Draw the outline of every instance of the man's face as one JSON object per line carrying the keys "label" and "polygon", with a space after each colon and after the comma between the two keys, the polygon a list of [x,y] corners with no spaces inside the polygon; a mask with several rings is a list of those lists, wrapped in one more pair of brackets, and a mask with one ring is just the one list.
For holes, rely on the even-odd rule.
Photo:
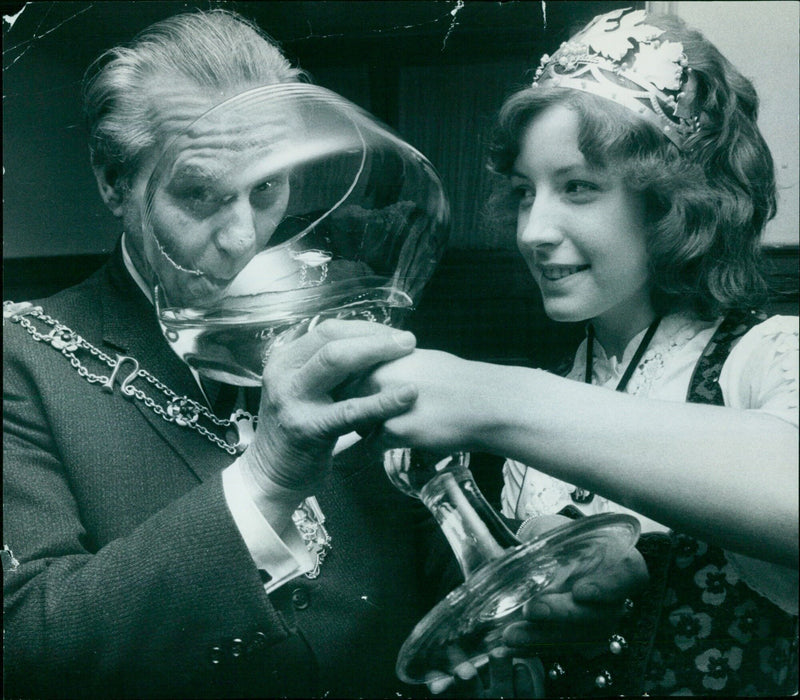
{"label": "man's face", "polygon": [[[153,87],[149,95],[157,146],[149,151],[136,173],[127,192],[123,215],[125,230],[171,303],[185,306],[215,300],[254,255],[265,248],[286,211],[290,193],[287,177],[278,164],[274,153],[293,136],[292,119],[287,115],[277,115],[235,104],[206,112],[231,95],[202,90],[186,82],[166,81]],[[242,92],[247,87],[234,90],[231,94]]]}

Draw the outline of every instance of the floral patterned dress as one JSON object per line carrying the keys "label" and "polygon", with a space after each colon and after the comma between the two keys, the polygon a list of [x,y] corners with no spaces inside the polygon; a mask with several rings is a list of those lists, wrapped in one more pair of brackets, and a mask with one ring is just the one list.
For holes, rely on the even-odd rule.
{"label": "floral patterned dress", "polygon": [[683,535],[675,535],[667,587],[662,602],[663,607],[644,681],[644,690],[655,695],[785,696],[797,691],[797,617],[788,614],[748,587],[726,560],[723,550]]}

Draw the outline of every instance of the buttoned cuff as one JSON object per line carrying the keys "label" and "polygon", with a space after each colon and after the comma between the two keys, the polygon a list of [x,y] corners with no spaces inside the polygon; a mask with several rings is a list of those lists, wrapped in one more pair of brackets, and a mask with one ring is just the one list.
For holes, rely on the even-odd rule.
{"label": "buttoned cuff", "polygon": [[228,508],[258,569],[265,572],[269,578],[265,585],[265,592],[270,593],[294,578],[313,569],[314,562],[295,526],[291,522],[279,536],[272,527],[252,499],[243,482],[237,460],[221,472],[224,494]]}

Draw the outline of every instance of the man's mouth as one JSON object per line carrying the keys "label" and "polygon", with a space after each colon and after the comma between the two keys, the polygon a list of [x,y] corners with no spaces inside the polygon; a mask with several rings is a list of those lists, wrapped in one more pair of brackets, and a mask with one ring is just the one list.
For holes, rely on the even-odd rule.
{"label": "man's mouth", "polygon": [[557,265],[540,265],[540,270],[543,277],[550,281],[557,281],[581,271],[588,269],[590,265],[565,266]]}

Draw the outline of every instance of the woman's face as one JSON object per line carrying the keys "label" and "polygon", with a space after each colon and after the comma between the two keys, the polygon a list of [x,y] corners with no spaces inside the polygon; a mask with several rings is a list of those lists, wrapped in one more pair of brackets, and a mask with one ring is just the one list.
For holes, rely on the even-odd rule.
{"label": "woman's face", "polygon": [[618,333],[633,335],[650,322],[653,314],[648,291],[645,202],[641,195],[630,190],[612,168],[597,169],[587,162],[578,146],[579,120],[574,111],[554,104],[535,116],[523,132],[519,153],[513,165],[510,179],[518,204],[517,241],[518,247],[541,291],[546,313],[556,321],[581,321],[595,318],[595,326],[604,324]]}

